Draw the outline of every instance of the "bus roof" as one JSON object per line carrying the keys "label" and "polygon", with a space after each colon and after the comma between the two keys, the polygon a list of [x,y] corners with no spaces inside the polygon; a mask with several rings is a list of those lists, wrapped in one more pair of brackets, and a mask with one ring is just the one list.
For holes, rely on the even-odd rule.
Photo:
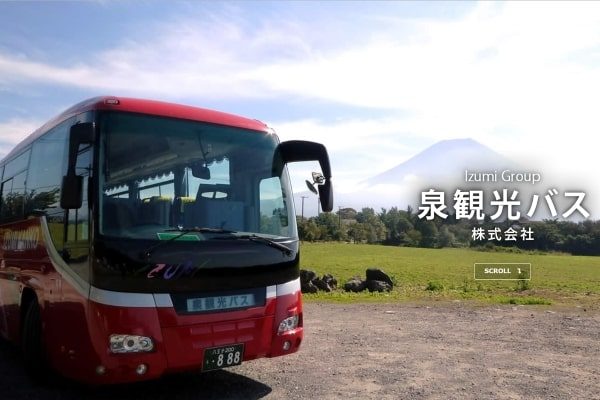
{"label": "bus roof", "polygon": [[36,130],[21,142],[1,160],[0,164],[18,154],[26,147],[52,128],[71,117],[87,111],[98,110],[111,110],[177,118],[210,123],[266,132],[270,131],[267,125],[260,121],[213,110],[179,104],[150,100],[123,97],[107,96],[101,96],[85,100],[71,107],[52,119]]}

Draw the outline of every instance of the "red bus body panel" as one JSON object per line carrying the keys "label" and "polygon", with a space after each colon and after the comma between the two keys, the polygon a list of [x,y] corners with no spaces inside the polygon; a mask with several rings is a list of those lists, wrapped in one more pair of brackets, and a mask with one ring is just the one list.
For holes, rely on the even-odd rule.
{"label": "red bus body panel", "polygon": [[[49,358],[57,361],[52,365],[66,376],[84,382],[95,384],[130,382],[157,378],[166,373],[202,369],[204,349],[219,346],[244,343],[244,361],[265,357],[274,357],[297,352],[303,337],[303,330],[301,326],[282,335],[277,334],[278,322],[290,315],[290,310],[301,315],[301,294],[299,290],[294,294],[268,299],[266,306],[240,311],[190,316],[178,316],[172,308],[132,308],[103,305],[90,300],[85,305],[85,321],[71,319],[69,326],[90,327],[88,332],[73,332],[65,335],[65,326],[48,332],[47,343],[55,343],[48,348],[55,353]],[[110,354],[108,346],[109,335],[115,333],[129,333],[153,337],[155,349],[152,353],[123,354]],[[142,363],[148,365],[148,372],[143,376],[136,375],[135,368]],[[107,371],[102,375],[95,374],[95,367],[103,365]],[[285,340],[291,343],[289,350],[282,350]],[[65,314],[73,316],[73,310],[64,309]],[[81,313],[77,313],[77,318],[84,317]]]}

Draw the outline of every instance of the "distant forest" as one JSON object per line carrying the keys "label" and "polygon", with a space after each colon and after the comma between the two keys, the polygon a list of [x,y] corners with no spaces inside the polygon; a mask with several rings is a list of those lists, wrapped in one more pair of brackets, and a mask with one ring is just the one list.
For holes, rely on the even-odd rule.
{"label": "distant forest", "polygon": [[[524,220],[516,221],[492,222],[488,217],[485,221],[457,220],[452,215],[445,219],[438,218],[431,221],[420,219],[415,211],[410,207],[404,210],[394,207],[377,212],[372,208],[364,208],[360,211],[350,208],[342,208],[334,213],[322,213],[316,217],[307,218],[297,217],[299,235],[301,240],[310,241],[344,241],[399,246],[433,248],[456,247],[470,247],[493,251],[498,250],[503,251],[536,250],[544,252],[562,252],[577,255],[600,255],[600,221],[586,220],[578,223],[558,220],[530,221]],[[523,240],[523,233],[530,230],[532,240]],[[480,233],[477,240],[474,236],[474,229]],[[511,236],[513,240],[505,240]]]}

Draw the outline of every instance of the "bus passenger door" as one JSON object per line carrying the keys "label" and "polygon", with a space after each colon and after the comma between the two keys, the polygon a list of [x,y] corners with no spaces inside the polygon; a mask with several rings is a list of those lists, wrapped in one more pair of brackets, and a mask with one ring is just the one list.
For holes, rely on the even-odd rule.
{"label": "bus passenger door", "polygon": [[[83,295],[80,284],[81,280],[89,282],[90,223],[89,218],[88,187],[92,161],[92,149],[89,145],[78,151],[76,166],[76,174],[83,177],[82,203],[80,208],[64,210],[64,217],[62,237],[62,249],[60,253],[68,269],[67,274],[71,276],[76,275],[79,279],[67,279],[59,274],[52,283],[53,287],[51,311],[52,315],[46,328],[46,334],[50,337],[48,351],[54,367],[71,375],[76,375],[80,369],[81,361],[91,356],[88,352],[93,348],[89,341],[90,333],[88,329],[86,313],[87,293]],[[70,328],[65,331],[65,325]]]}

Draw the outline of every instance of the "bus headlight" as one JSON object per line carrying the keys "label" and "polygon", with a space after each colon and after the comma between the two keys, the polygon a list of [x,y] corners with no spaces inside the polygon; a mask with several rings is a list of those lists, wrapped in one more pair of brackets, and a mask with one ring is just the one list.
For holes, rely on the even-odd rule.
{"label": "bus headlight", "polygon": [[153,341],[150,337],[134,335],[114,334],[110,336],[110,351],[113,353],[128,353],[149,352],[154,349]]}
{"label": "bus headlight", "polygon": [[281,321],[278,328],[278,334],[295,329],[298,325],[299,320],[299,316],[297,315],[293,315],[295,316],[288,317]]}

